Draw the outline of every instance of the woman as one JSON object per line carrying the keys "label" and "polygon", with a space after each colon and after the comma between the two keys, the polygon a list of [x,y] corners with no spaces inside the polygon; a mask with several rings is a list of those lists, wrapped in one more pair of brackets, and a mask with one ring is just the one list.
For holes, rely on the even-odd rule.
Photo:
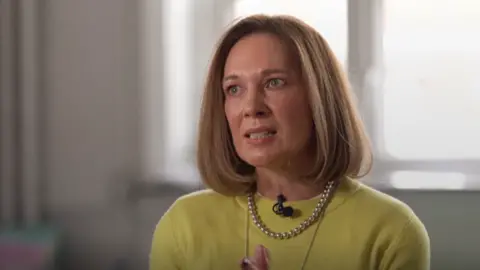
{"label": "woman", "polygon": [[191,270],[212,269],[345,269],[420,270],[429,269],[429,238],[422,223],[407,205],[356,181],[370,170],[371,154],[363,127],[355,109],[347,80],[326,41],[311,27],[293,17],[256,15],[243,19],[231,27],[222,38],[213,57],[207,79],[200,120],[197,161],[200,173],[209,190],[194,193],[179,198],[164,215],[156,227],[150,258],[150,270],[185,269]]}

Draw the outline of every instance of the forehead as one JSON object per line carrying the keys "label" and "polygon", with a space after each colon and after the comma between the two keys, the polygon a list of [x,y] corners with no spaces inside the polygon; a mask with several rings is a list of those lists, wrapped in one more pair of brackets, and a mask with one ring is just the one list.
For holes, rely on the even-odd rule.
{"label": "forehead", "polygon": [[273,34],[267,33],[255,33],[240,39],[231,49],[227,57],[224,69],[225,74],[236,72],[270,69],[290,69],[291,65],[290,54],[286,45],[280,38]]}

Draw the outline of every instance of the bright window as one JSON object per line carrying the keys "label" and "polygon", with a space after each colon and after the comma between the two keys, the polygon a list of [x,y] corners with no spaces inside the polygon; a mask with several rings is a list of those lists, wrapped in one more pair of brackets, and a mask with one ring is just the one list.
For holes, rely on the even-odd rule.
{"label": "bright window", "polygon": [[466,183],[466,177],[464,174],[458,173],[445,172],[441,173],[437,172],[422,172],[402,171],[398,171],[391,174],[391,184],[394,188],[403,189],[438,189],[440,186],[442,189],[453,190],[457,190],[465,188],[468,183]]}
{"label": "bright window", "polygon": [[234,7],[234,17],[236,18],[261,13],[272,15],[275,14],[285,14],[295,16],[303,20],[307,23],[316,28],[328,42],[332,48],[341,63],[346,63],[347,53],[347,0],[337,1],[299,0],[295,1],[287,0],[236,0]]}
{"label": "bright window", "polygon": [[[153,6],[145,7],[147,24],[145,35],[146,91],[145,97],[146,125],[145,151],[148,175],[194,183],[199,181],[193,161],[194,155],[195,124],[198,114],[199,76],[203,77],[213,43],[225,29],[224,25],[240,17],[261,13],[270,14],[286,14],[296,16],[316,28],[328,41],[341,63],[351,62],[351,79],[354,89],[360,91],[358,96],[367,126],[377,153],[372,182],[397,188],[461,189],[480,186],[480,113],[480,81],[476,75],[480,61],[480,2],[472,0],[387,0],[358,2],[358,0],[249,0],[213,1],[208,5],[186,0],[161,1],[165,6],[159,9],[159,1],[147,0]],[[164,14],[154,14],[151,10],[163,10]],[[347,59],[349,42],[351,59]],[[164,25],[160,32],[158,25]]]}
{"label": "bright window", "polygon": [[383,102],[383,122],[382,126],[386,153],[394,158],[413,160],[439,160],[472,159],[480,158],[480,82],[478,74],[480,62],[480,2],[471,0],[448,1],[444,0],[384,0],[385,20],[384,31],[384,61],[386,69]]}

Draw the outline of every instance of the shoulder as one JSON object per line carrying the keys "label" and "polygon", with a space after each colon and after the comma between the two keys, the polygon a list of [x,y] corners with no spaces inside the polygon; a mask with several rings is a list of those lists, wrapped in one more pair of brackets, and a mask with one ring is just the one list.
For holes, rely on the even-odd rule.
{"label": "shoulder", "polygon": [[384,226],[381,226],[386,230],[391,230],[396,232],[401,231],[405,233],[409,231],[415,231],[426,235],[426,230],[424,225],[413,209],[404,202],[390,195],[363,184],[359,184],[358,199],[360,201],[365,205],[365,209],[368,209],[366,215],[371,215],[378,218]]}
{"label": "shoulder", "polygon": [[202,190],[198,190],[182,196],[180,197],[176,200],[176,204],[191,204],[202,203],[200,204],[209,203],[223,201],[228,200],[230,197],[221,194],[209,189],[204,189]]}
{"label": "shoulder", "polygon": [[354,203],[361,207],[362,214],[373,217],[380,218],[384,218],[390,221],[391,223],[402,224],[410,223],[414,220],[418,220],[420,222],[417,216],[412,208],[404,202],[388,194],[361,183],[355,183],[358,187],[357,191],[352,198]]}
{"label": "shoulder", "polygon": [[164,215],[173,221],[182,221],[182,224],[187,224],[191,221],[195,221],[195,225],[199,225],[199,222],[206,221],[219,218],[219,213],[225,213],[233,211],[237,207],[239,206],[236,197],[225,196],[212,190],[200,190],[182,196],[175,200],[168,210]]}
{"label": "shoulder", "polygon": [[352,203],[356,204],[360,206],[359,210],[371,229],[375,231],[376,239],[374,246],[382,250],[383,257],[381,269],[428,269],[430,257],[430,240],[426,229],[423,223],[410,206],[390,195],[360,183],[358,183],[358,190],[352,198]]}
{"label": "shoulder", "polygon": [[212,190],[205,189],[193,192],[182,196],[175,200],[171,207],[169,211],[173,212],[176,214],[196,212],[196,210],[205,210],[215,206],[215,207],[228,205],[234,201],[234,197],[225,196],[216,192]]}
{"label": "shoulder", "polygon": [[[222,215],[220,211],[229,211],[233,213],[236,201],[234,197],[227,197],[210,190],[201,190],[184,195],[175,200],[168,210],[163,214],[156,226],[154,231],[150,263],[152,265],[151,269],[185,269],[181,267],[188,256],[189,246],[196,242],[207,243],[203,240],[207,234],[208,238],[218,231],[211,226],[226,225],[228,219],[232,215]],[[225,230],[229,228],[227,226],[223,226]]]}
{"label": "shoulder", "polygon": [[[421,242],[428,245],[429,240],[427,232],[423,223],[412,208],[404,202],[388,194],[357,181],[350,180],[347,184],[353,192],[351,192],[349,198],[344,204],[343,213],[355,218],[355,226],[366,231],[370,231],[375,235],[377,239],[392,242],[399,237],[404,237],[403,241]],[[358,220],[359,216],[363,217]]]}

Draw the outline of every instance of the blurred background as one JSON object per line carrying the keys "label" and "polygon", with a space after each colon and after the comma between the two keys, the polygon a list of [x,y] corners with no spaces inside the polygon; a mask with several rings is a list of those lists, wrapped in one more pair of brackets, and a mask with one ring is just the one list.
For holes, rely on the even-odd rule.
{"label": "blurred background", "polygon": [[0,246],[0,269],[17,269],[147,269],[151,237],[154,227],[164,212],[177,197],[202,187],[194,163],[196,125],[203,80],[216,39],[235,18],[254,13],[279,13],[295,15],[315,27],[328,40],[347,72],[374,145],[376,157],[374,171],[363,181],[408,203],[424,222],[430,234],[432,247],[432,269],[480,269],[480,85],[478,69],[480,62],[480,2],[475,0],[145,0],[0,0]]}

